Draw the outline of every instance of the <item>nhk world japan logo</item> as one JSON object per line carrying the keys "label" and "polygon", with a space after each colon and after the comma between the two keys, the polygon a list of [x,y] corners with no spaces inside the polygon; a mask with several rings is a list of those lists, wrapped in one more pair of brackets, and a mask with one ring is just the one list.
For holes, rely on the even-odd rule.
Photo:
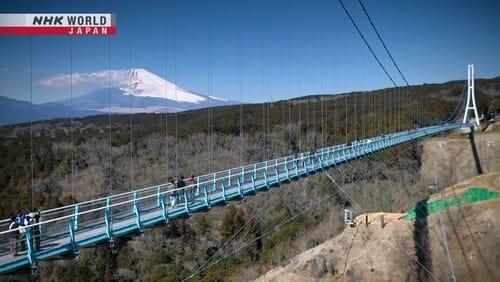
{"label": "nhk world japan logo", "polygon": [[0,14],[0,35],[116,35],[116,18],[114,14],[78,14],[74,13],[66,14],[46,14],[39,13],[35,14]]}

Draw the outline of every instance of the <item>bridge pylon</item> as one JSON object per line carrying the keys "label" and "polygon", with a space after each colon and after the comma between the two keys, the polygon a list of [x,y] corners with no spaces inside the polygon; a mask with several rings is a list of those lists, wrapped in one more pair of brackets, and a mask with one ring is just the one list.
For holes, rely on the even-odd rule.
{"label": "bridge pylon", "polygon": [[468,64],[468,78],[467,97],[467,101],[465,107],[465,111],[463,121],[464,124],[468,122],[467,120],[468,112],[471,110],[473,110],[475,117],[475,122],[478,127],[480,125],[478,112],[477,109],[475,99],[474,73],[474,64]]}

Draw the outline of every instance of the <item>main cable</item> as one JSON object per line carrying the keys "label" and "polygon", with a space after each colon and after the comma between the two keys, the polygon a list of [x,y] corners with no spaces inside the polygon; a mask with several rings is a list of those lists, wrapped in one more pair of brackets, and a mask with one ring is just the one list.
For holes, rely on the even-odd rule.
{"label": "main cable", "polygon": [[347,16],[348,16],[351,22],[355,28],[365,44],[375,59],[386,75],[395,87],[399,86],[394,82],[394,81],[375,53],[370,45],[365,38],[365,37],[354,20],[349,12],[345,6],[342,0],[338,0]]}
{"label": "main cable", "polygon": [[375,32],[379,40],[383,46],[383,47],[387,53],[393,64],[404,81],[406,85],[406,86],[410,86],[400,69],[386,45],[379,32],[368,13],[363,3],[362,4],[362,0],[358,0],[358,1],[370,23],[371,26]]}

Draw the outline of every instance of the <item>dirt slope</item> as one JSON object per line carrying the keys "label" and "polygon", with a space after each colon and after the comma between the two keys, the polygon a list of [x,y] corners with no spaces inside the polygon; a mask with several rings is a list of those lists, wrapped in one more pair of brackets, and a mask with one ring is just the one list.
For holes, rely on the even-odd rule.
{"label": "dirt slope", "polygon": [[[426,186],[430,183],[434,182],[435,168],[438,183],[443,187],[449,186],[465,180],[477,175],[477,170],[475,165],[470,142],[468,135],[456,133],[449,135],[423,139],[422,143],[423,147],[422,161],[422,165],[420,173],[421,182]],[[482,169],[485,173],[496,172],[500,171],[500,131],[493,131],[489,132],[475,132],[474,138]]]}
{"label": "dirt slope", "polygon": [[[384,214],[386,225],[381,229],[380,214],[369,214],[369,225],[365,227],[364,214],[356,218],[361,224],[354,228],[347,227],[342,234],[293,258],[288,265],[274,269],[258,279],[258,281],[331,281],[335,280],[354,281],[420,281],[426,281],[434,278],[440,281],[451,281],[450,267],[444,246],[440,225],[440,218],[442,219],[453,267],[457,280],[476,281],[500,281],[500,253],[498,249],[500,238],[498,231],[500,208],[500,197],[496,199],[463,205],[430,215],[419,220],[406,220],[400,219],[403,214]],[[500,172],[497,172],[473,178],[443,190],[442,196],[446,199],[453,198],[474,186],[487,188],[500,193]],[[442,194],[434,194],[427,201],[439,199]]]}

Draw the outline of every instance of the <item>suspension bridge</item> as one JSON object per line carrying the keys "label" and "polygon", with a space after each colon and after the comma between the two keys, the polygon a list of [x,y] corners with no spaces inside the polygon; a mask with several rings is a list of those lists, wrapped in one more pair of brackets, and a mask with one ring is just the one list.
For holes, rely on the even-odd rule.
{"label": "suspension bridge", "polygon": [[[5,231],[0,231],[0,275],[25,268],[36,269],[37,263],[46,260],[71,257],[78,254],[80,249],[102,244],[114,244],[116,238],[138,234],[147,228],[164,225],[174,218],[188,217],[192,214],[210,211],[211,207],[260,193],[269,191],[269,193],[285,184],[372,154],[402,144],[457,129],[468,128],[472,131],[476,124],[464,119],[462,123],[449,122],[380,135],[346,143],[261,161],[203,175],[196,177],[196,183],[177,189],[175,183],[166,183],[78,203],[41,211],[39,223],[29,225],[9,230],[10,219],[0,220],[0,228]],[[465,113],[476,108],[473,93],[473,71],[469,65],[469,86],[465,108]],[[13,238],[26,248],[14,256],[10,248]],[[460,101],[451,117],[447,121],[456,120],[461,107],[464,103]]]}
{"label": "suspension bridge", "polygon": [[[127,192],[41,211],[39,223],[28,225],[11,230],[7,230],[10,223],[9,219],[1,220],[0,245],[0,275],[26,268],[36,269],[37,262],[77,255],[80,249],[95,246],[99,244],[113,244],[117,238],[141,233],[144,229],[164,225],[175,218],[188,217],[194,213],[209,212],[212,207],[264,192],[272,193],[287,183],[307,177],[316,173],[375,153],[398,145],[415,141],[427,137],[466,127],[471,128],[475,126],[467,120],[467,110],[474,110],[477,123],[478,119],[474,96],[473,74],[469,67],[469,88],[463,123],[448,122],[386,134],[375,136],[338,145],[324,147],[313,151],[300,152],[290,155],[269,159],[203,175],[196,177],[196,184],[178,188],[171,183],[164,183]],[[397,86],[375,54],[341,1],[340,3],[375,58],[393,84]],[[11,254],[10,247],[13,239],[27,247],[15,256]],[[401,72],[390,54],[393,63],[402,76]],[[448,120],[455,120],[456,116],[454,112],[454,117]]]}
{"label": "suspension bridge", "polygon": [[[469,124],[457,124],[452,123],[431,126],[378,136],[345,144],[322,148],[314,152],[305,152],[233,168],[204,175],[197,177],[196,184],[176,189],[167,183],[79,203],[42,211],[40,223],[23,227],[27,230],[19,240],[25,240],[27,250],[16,256],[11,255],[9,248],[9,239],[15,230],[1,231],[0,260],[0,273],[7,273],[24,267],[35,266],[38,261],[46,260],[67,254],[76,254],[79,249],[102,243],[113,242],[114,238],[141,232],[145,228],[166,223],[173,218],[186,217],[193,213],[209,211],[212,206],[224,204],[229,201],[241,199],[246,196],[274,189],[284,184],[313,174],[320,171],[402,144],[455,129],[473,126]],[[39,249],[35,249],[36,236],[40,236],[41,245]],[[9,223],[9,219],[0,221],[0,225],[5,229]]]}

